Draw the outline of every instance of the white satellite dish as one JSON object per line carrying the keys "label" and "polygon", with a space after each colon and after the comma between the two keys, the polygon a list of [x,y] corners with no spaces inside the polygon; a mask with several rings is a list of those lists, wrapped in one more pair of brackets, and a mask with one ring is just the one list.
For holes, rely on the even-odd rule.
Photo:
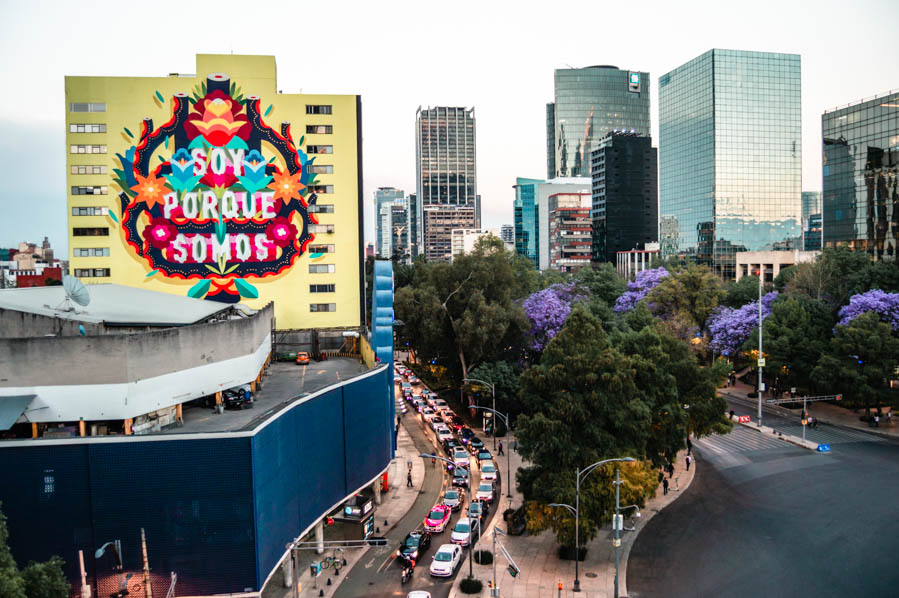
{"label": "white satellite dish", "polygon": [[87,288],[78,278],[64,274],[63,281],[63,285],[67,298],[81,306],[87,306],[90,302],[90,296]]}

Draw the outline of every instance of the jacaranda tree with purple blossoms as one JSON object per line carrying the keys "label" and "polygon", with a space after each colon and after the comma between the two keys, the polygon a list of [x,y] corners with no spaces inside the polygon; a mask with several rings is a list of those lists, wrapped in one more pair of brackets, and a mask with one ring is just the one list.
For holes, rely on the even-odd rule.
{"label": "jacaranda tree with purple blossoms", "polygon": [[532,294],[523,302],[522,306],[532,325],[530,336],[532,340],[532,348],[537,351],[542,351],[546,345],[562,328],[571,311],[572,304],[588,298],[575,283],[563,283],[554,285]]}
{"label": "jacaranda tree with purple blossoms", "polygon": [[[726,307],[719,307],[707,321],[707,326],[712,338],[708,346],[714,351],[726,355],[732,355],[737,352],[758,326],[759,322],[759,311],[758,300],[746,304],[737,309]],[[762,296],[762,321],[771,314],[771,305],[779,294],[775,291]]]}
{"label": "jacaranda tree with purple blossoms", "polygon": [[849,304],[839,310],[839,325],[847,326],[855,319],[866,312],[875,312],[881,320],[891,325],[894,332],[899,330],[899,293],[887,293],[879,289],[875,289],[851,296]]}
{"label": "jacaranda tree with purple blossoms", "polygon": [[663,267],[646,270],[640,272],[636,275],[635,280],[627,283],[627,289],[616,301],[614,307],[614,311],[618,313],[622,313],[633,309],[639,301],[645,298],[649,293],[653,289],[665,278],[669,276],[669,272]]}

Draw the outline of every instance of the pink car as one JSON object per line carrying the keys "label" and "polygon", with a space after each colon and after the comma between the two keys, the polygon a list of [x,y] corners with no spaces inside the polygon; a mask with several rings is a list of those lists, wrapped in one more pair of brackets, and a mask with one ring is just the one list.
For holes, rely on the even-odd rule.
{"label": "pink car", "polygon": [[424,524],[424,529],[429,532],[434,533],[440,533],[445,530],[451,516],[452,510],[449,506],[443,505],[435,505],[431,510],[425,519]]}

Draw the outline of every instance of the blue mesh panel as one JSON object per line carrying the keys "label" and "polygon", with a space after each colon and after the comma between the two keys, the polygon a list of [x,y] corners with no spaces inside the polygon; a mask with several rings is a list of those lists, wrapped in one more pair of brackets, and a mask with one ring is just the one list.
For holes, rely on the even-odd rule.
{"label": "blue mesh panel", "polygon": [[320,517],[325,511],[346,495],[344,460],[343,400],[341,391],[337,389],[304,403],[294,410],[300,427],[296,439],[298,450],[300,485],[300,527],[304,529]]}
{"label": "blue mesh panel", "polygon": [[392,399],[388,402],[384,390],[388,375],[392,376],[391,368],[386,368],[381,373],[366,380],[367,384],[356,383],[343,387],[346,438],[347,442],[346,449],[347,493],[352,492],[384,469],[391,459],[391,441],[393,430],[390,413]]}

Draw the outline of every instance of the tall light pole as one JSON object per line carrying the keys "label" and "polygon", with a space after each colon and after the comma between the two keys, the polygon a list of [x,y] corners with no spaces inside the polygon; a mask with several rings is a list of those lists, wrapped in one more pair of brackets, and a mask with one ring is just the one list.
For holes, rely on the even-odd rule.
{"label": "tall light pole", "polygon": [[[620,486],[622,483],[620,479],[620,470],[616,467],[616,481],[614,483],[616,487],[616,510],[613,525],[616,535],[614,544],[615,548],[615,566],[614,589],[614,598],[619,598],[619,560],[620,534],[623,528],[623,517],[619,514],[622,509],[636,508],[637,512],[636,516],[640,517],[641,514],[638,505],[630,505],[623,507],[620,506]],[[630,531],[636,531],[636,526],[633,528],[626,528]]]}
{"label": "tall light pole", "polygon": [[[489,411],[493,413],[495,417],[501,418],[508,431],[509,427],[508,414],[504,415],[493,409],[485,407],[474,406],[473,409],[481,409]],[[512,498],[511,487],[511,468],[510,464],[511,450],[506,452],[507,460],[507,472],[508,476],[507,489],[507,497]]]}
{"label": "tall light pole", "polygon": [[763,403],[762,394],[764,389],[763,376],[763,370],[765,362],[763,355],[762,297],[763,285],[763,275],[762,266],[760,263],[758,272],[759,282],[759,292],[758,311],[759,329],[758,384],[758,426],[762,427],[762,409]]}
{"label": "tall light pole", "polygon": [[[496,408],[495,399],[495,385],[479,379],[469,378],[464,378],[462,382],[476,382],[487,386],[491,389],[492,397],[492,406],[494,413]],[[493,433],[493,450],[496,451],[496,423],[494,420]],[[507,432],[509,429],[508,422],[506,422],[506,426]]]}
{"label": "tall light pole", "polygon": [[580,592],[579,571],[579,499],[580,487],[583,480],[598,467],[607,463],[614,462],[632,462],[636,459],[629,457],[622,458],[613,458],[600,461],[593,464],[583,469],[576,469],[576,504],[573,509],[570,505],[559,503],[553,503],[548,506],[565,507],[574,513],[575,517],[575,535],[576,545],[575,556],[576,574],[573,589],[574,592]]}
{"label": "tall light pole", "polygon": [[[453,461],[437,455],[436,454],[420,453],[419,456],[425,458],[438,459],[461,469],[464,469],[469,472],[469,482],[471,479],[470,472],[470,468],[460,465],[456,465]],[[473,577],[472,552],[471,520],[469,517],[469,524],[468,535],[469,543],[469,568],[470,570],[469,577]],[[480,520],[479,522],[479,531],[480,529]]]}

